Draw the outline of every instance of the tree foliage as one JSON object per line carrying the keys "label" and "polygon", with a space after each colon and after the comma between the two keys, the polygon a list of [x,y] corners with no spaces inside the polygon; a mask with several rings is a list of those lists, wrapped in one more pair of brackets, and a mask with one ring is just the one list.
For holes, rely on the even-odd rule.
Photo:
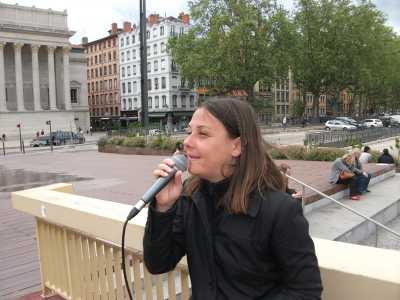
{"label": "tree foliage", "polygon": [[400,38],[386,23],[385,17],[370,0],[362,0],[357,3],[351,0],[297,0],[294,11],[289,13],[272,0],[192,0],[189,4],[193,25],[189,33],[181,36],[170,39],[169,46],[184,78],[201,86],[207,87],[214,94],[224,94],[234,90],[244,90],[256,106],[257,101],[252,89],[257,81],[273,82],[279,79],[287,79],[289,65],[293,71],[295,84],[303,93],[310,92],[314,95],[313,112],[314,117],[318,117],[319,109],[319,95],[326,94],[330,100],[328,107],[340,110],[340,92],[346,90],[356,98],[359,113],[372,112],[378,108],[395,110],[399,108],[400,96]]}
{"label": "tree foliage", "polygon": [[190,81],[196,82],[200,85],[212,88],[215,93],[224,93],[237,89],[246,91],[250,99],[254,99],[253,90],[255,83],[262,78],[273,78],[281,76],[287,71],[289,62],[283,51],[278,50],[289,46],[290,40],[286,38],[286,32],[291,30],[292,24],[288,19],[286,12],[272,1],[266,0],[227,0],[223,1],[197,0],[189,3],[194,25],[187,35],[171,39],[169,44],[174,58],[181,69],[182,75]]}

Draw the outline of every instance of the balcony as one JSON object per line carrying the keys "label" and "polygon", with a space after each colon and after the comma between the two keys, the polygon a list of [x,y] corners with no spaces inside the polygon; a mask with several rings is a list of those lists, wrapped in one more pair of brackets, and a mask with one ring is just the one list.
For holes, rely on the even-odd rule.
{"label": "balcony", "polygon": [[[57,294],[66,299],[100,298],[125,299],[127,295],[121,271],[121,254],[120,243],[122,226],[131,206],[124,204],[75,195],[70,184],[56,184],[12,193],[12,203],[14,208],[34,216],[36,220],[38,253],[39,253],[43,296]],[[400,300],[400,253],[396,251],[380,249],[313,238],[321,270],[324,288],[323,300],[344,299],[371,299]],[[185,258],[180,262],[175,270],[164,275],[155,276],[150,274],[143,265],[142,250],[142,241],[147,212],[144,210],[128,224],[126,244],[126,263],[128,278],[136,299],[146,298],[169,299],[188,299],[190,294],[190,281]]]}

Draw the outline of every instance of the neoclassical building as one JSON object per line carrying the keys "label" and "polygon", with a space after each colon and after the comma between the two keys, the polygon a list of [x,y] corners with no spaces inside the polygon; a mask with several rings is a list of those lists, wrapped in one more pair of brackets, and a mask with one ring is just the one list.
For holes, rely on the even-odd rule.
{"label": "neoclassical building", "polygon": [[89,125],[89,114],[87,98],[86,59],[83,48],[78,46],[73,47],[68,40],[75,33],[68,30],[66,10],[62,12],[45,9],[0,3],[0,134],[4,133],[8,136],[18,135],[17,123],[21,123],[23,135],[32,136],[42,129],[47,130],[46,120],[52,120],[52,130],[75,130],[79,128],[86,130]]}

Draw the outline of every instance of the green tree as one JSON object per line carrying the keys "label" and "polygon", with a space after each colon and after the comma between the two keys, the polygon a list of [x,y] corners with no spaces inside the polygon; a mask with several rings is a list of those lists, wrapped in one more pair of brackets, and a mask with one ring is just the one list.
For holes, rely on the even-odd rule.
{"label": "green tree", "polygon": [[290,46],[294,28],[285,11],[273,1],[267,0],[196,0],[189,3],[191,15],[195,24],[188,34],[178,37],[172,38],[169,43],[173,58],[180,67],[181,75],[186,79],[199,85],[209,88],[216,94],[224,94],[232,90],[243,90],[247,92],[249,100],[255,100],[253,89],[256,82],[266,78],[270,79],[280,77],[287,74],[289,63],[285,50]]}
{"label": "green tree", "polygon": [[295,99],[297,100],[294,100],[291,109],[292,110],[291,112],[292,116],[297,117],[299,118],[303,116],[305,110],[305,106],[303,102],[299,99]]}

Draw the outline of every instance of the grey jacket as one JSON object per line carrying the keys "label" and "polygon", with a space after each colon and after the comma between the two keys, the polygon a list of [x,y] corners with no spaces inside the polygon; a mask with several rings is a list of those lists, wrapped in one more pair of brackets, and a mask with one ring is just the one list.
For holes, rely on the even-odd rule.
{"label": "grey jacket", "polygon": [[333,163],[331,168],[331,172],[329,180],[330,183],[335,184],[336,184],[339,178],[341,172],[344,171],[353,172],[353,170],[344,162],[342,158],[337,158]]}

